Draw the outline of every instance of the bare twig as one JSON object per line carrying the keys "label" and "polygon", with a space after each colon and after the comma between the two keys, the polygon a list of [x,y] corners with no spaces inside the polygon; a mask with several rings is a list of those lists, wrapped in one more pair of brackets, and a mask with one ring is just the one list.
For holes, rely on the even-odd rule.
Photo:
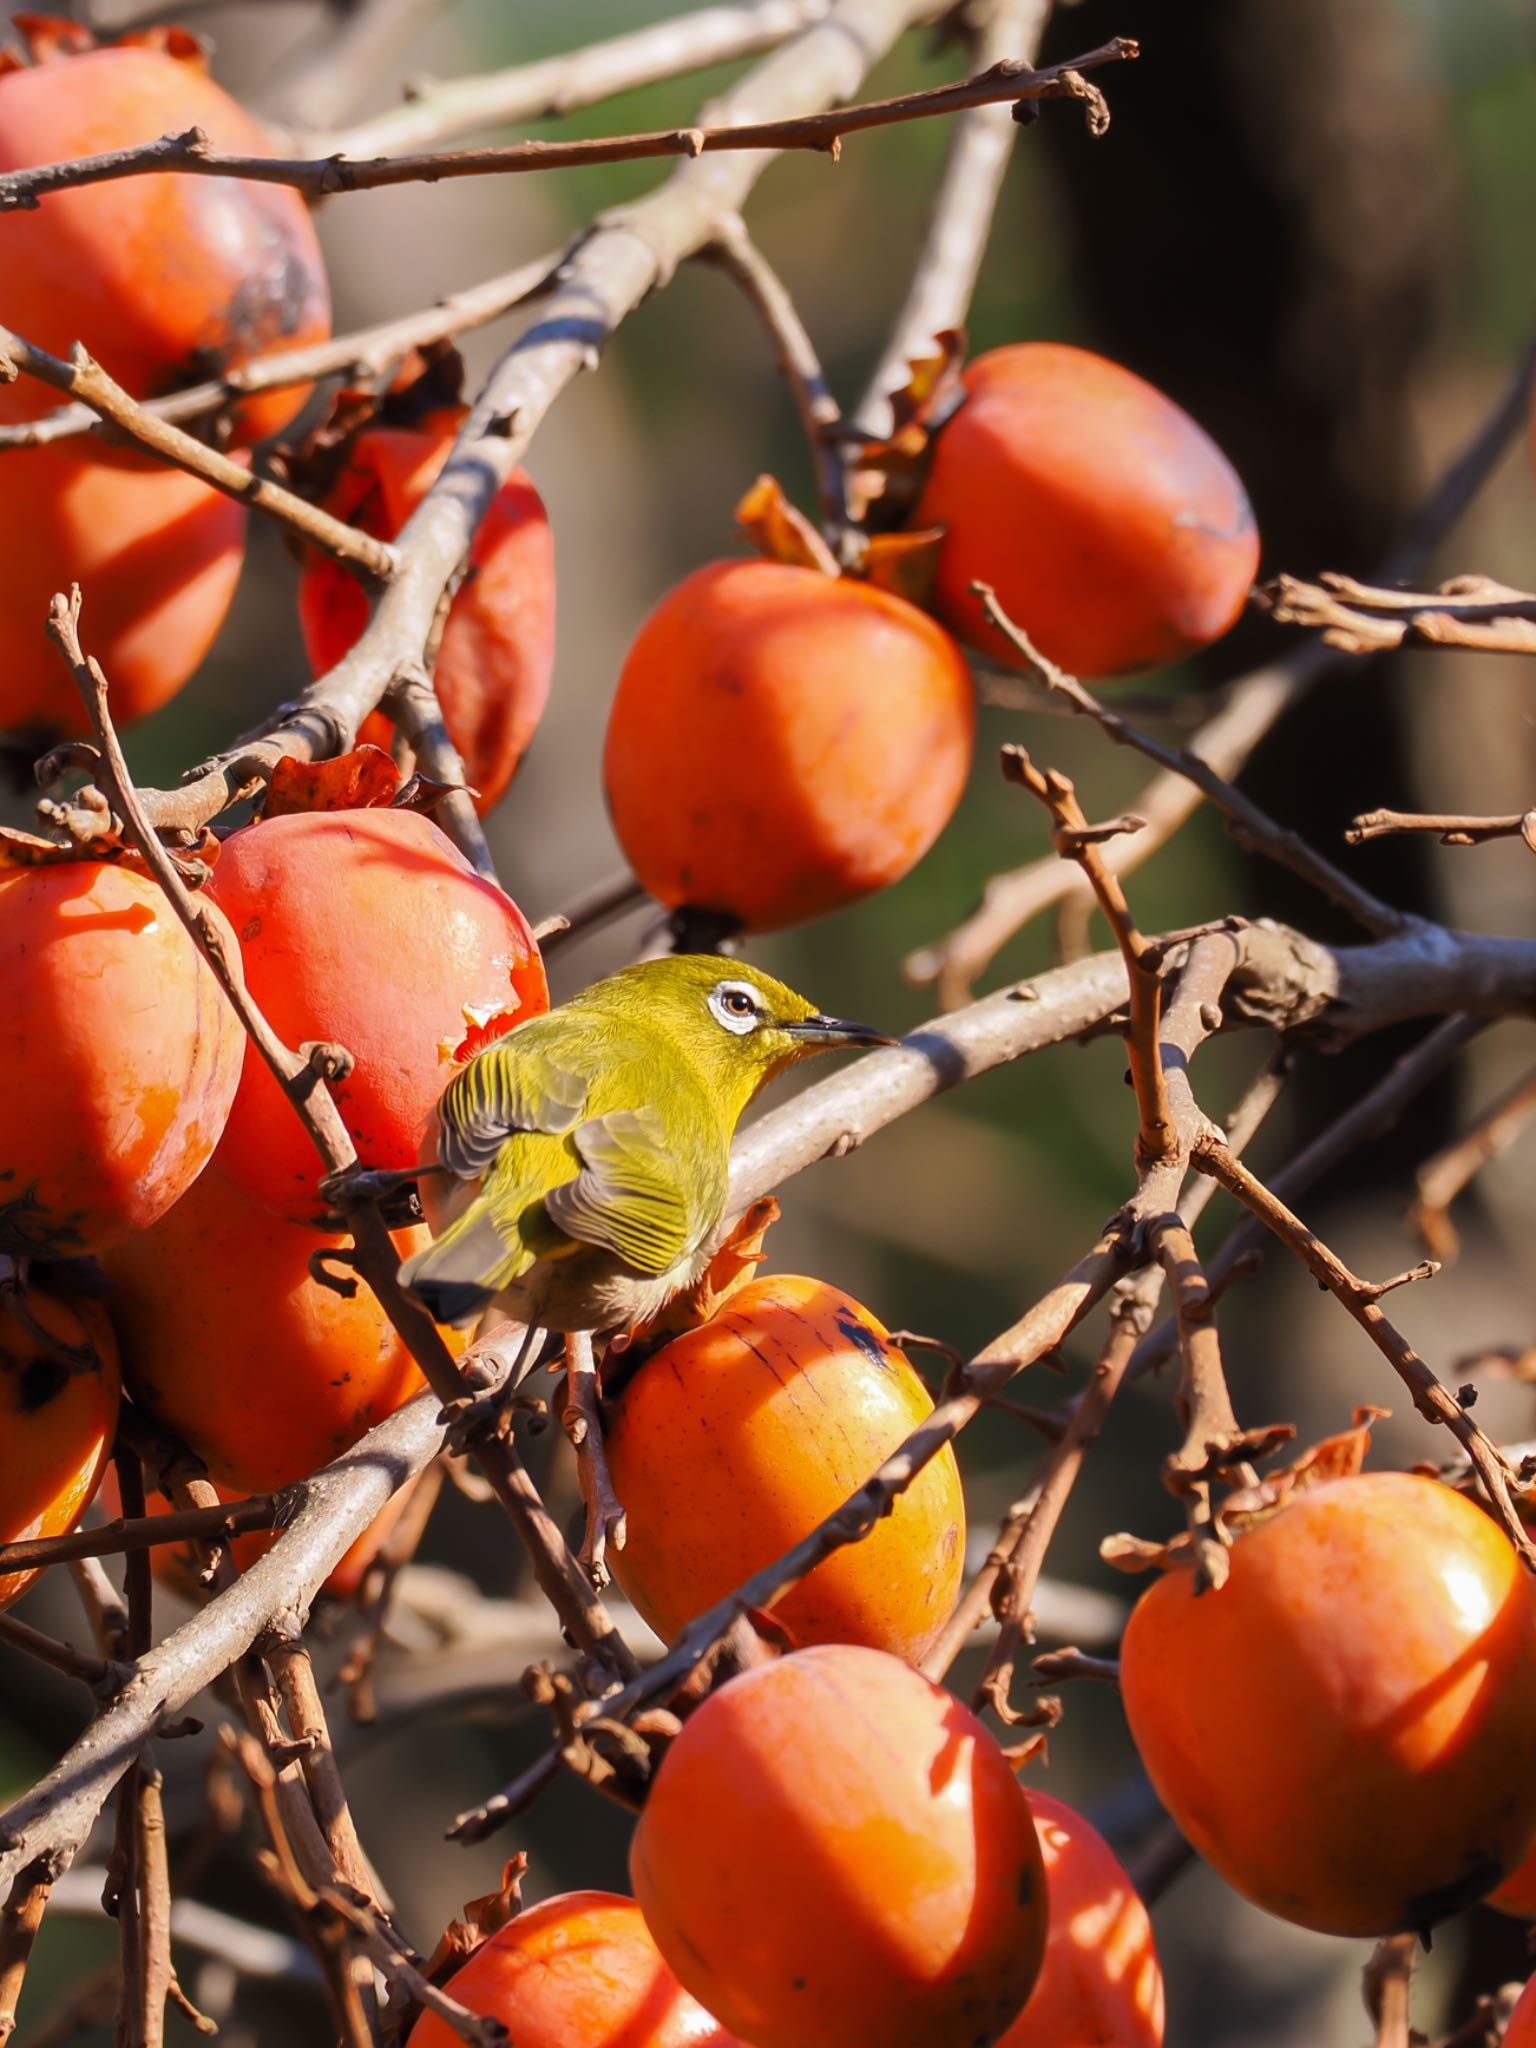
{"label": "bare twig", "polygon": [[365,1898],[378,1903],[382,1895],[378,1877],[362,1846],[344,1792],[313,1667],[297,1627],[291,1624],[270,1630],[260,1646],[281,1697],[294,1743],[302,1747],[300,1762],[322,1836],[339,1876]]}
{"label": "bare twig", "polygon": [[599,1383],[591,1336],[583,1331],[566,1336],[567,1395],[561,1421],[576,1452],[581,1489],[586,1508],[586,1535],[580,1557],[599,1589],[608,1583],[611,1576],[606,1560],[606,1548],[623,1549],[626,1533],[624,1509],[614,1489],[605,1454]]}
{"label": "bare twig", "polygon": [[24,1865],[15,1875],[0,1913],[0,2044],[12,2040],[16,2025],[16,2010],[31,1953],[52,1888],[67,1859],[55,1852],[43,1852]]}
{"label": "bare twig", "polygon": [[1112,826],[1091,827],[1079,804],[1072,781],[1058,771],[1039,771],[1021,746],[1007,746],[1001,751],[1004,777],[1028,789],[1049,810],[1055,822],[1053,840],[1060,855],[1079,864],[1112,930],[1127,967],[1129,998],[1127,1053],[1140,1121],[1136,1152],[1139,1165],[1150,1165],[1172,1158],[1176,1143],[1159,1049],[1161,986],[1157,966],[1135,922],[1118,881],[1105,866],[1099,850],[1103,841],[1125,829],[1139,829],[1139,819],[1116,820]]}
{"label": "bare twig", "polygon": [[128,1520],[122,1517],[98,1527],[81,1528],[56,1537],[28,1539],[0,1547],[0,1573],[9,1573],[82,1558],[115,1555],[170,1543],[272,1529],[280,1524],[292,1503],[289,1494],[268,1494],[232,1502]]}
{"label": "bare twig", "polygon": [[97,1693],[110,1691],[128,1675],[128,1666],[77,1649],[70,1643],[58,1640],[7,1613],[0,1612],[0,1643],[32,1657],[67,1676],[78,1680]]}
{"label": "bare twig", "polygon": [[768,333],[780,369],[792,393],[812,459],[824,531],[835,555],[840,553],[847,524],[846,474],[838,441],[841,411],[827,384],[815,347],[783,282],[757,246],[739,215],[726,221],[700,256],[718,265],[742,288]]}
{"label": "bare twig", "polygon": [[[560,267],[559,254],[551,254],[445,297],[431,307],[314,343],[267,352],[229,370],[224,376],[140,403],[140,415],[149,420],[205,423],[251,395],[313,382],[331,375],[376,379],[410,351],[487,324],[553,285]],[[0,425],[0,449],[44,444],[101,428],[101,414],[78,402],[58,408],[37,419]]]}
{"label": "bare twig", "polygon": [[200,129],[94,155],[0,174],[0,212],[31,209],[52,193],[155,172],[225,177],[284,185],[315,199],[397,185],[669,157],[695,158],[708,153],[795,149],[837,153],[843,137],[911,119],[948,115],[992,103],[1028,104],[1060,97],[1082,101],[1095,134],[1108,127],[1108,112],[1101,94],[1081,74],[1138,55],[1136,42],[1119,36],[1099,48],[1042,71],[1009,59],[974,77],[888,99],[804,114],[717,127],[700,126],[578,141],[525,141],[492,148],[409,154],[359,161],[331,156],[300,160],[214,151]]}
{"label": "bare twig", "polygon": [[621,870],[597,883],[569,902],[564,909],[541,921],[533,930],[543,952],[597,929],[614,918],[638,907],[647,901],[645,889],[627,870]]}
{"label": "bare twig", "polygon": [[[906,383],[911,363],[932,353],[940,333],[964,328],[1018,127],[1009,112],[999,107],[975,108],[957,117],[952,129],[944,169],[923,234],[912,280],[855,416],[858,428],[879,438],[892,426],[890,396]],[[982,69],[1009,56],[1033,63],[1053,0],[992,0],[978,20],[973,59]]]}
{"label": "bare twig", "polygon": [[1376,1946],[1363,1971],[1362,1989],[1366,2010],[1376,2028],[1375,2048],[1410,2048],[1412,2037],[1410,2025],[1410,1998],[1412,1977],[1418,1948],[1418,1936],[1411,1934],[1385,1936]]}
{"label": "bare twig", "polygon": [[1461,1242],[1449,1215],[1450,1206],[1481,1169],[1511,1145],[1536,1113],[1536,1073],[1535,1069],[1521,1078],[1488,1109],[1465,1135],[1427,1160],[1416,1174],[1417,1197],[1410,1215],[1431,1256],[1444,1263],[1456,1258]]}
{"label": "bare twig", "polygon": [[228,496],[275,519],[320,548],[381,580],[394,574],[398,559],[392,546],[363,533],[240,462],[226,456],[175,425],[146,411],[76,342],[66,363],[7,328],[0,327],[0,361],[84,403],[128,440],[162,462],[197,476]]}
{"label": "bare twig", "polygon": [[338,132],[303,138],[305,151],[315,156],[358,156],[421,146],[484,128],[563,115],[639,87],[772,48],[825,15],[829,0],[755,0],[755,4],[716,5],[657,23],[555,57],[458,79],[416,81],[407,102]]}
{"label": "bare twig", "polygon": [[1315,1278],[1351,1312],[1411,1391],[1415,1406],[1426,1421],[1446,1427],[1467,1452],[1496,1516],[1527,1567],[1536,1571],[1536,1551],[1510,1496],[1508,1464],[1503,1455],[1386,1316],[1379,1303],[1385,1288],[1436,1270],[1431,1264],[1381,1285],[1361,1280],[1268,1188],[1235,1159],[1214,1132],[1197,1142],[1191,1163],[1215,1177],[1304,1262]]}
{"label": "bare twig", "polygon": [[451,786],[451,792],[433,804],[433,819],[460,849],[478,874],[495,883],[498,879],[486,836],[468,788],[466,768],[447,730],[435,686],[425,670],[415,666],[397,675],[382,705],[411,748],[417,771],[436,782]]}
{"label": "bare twig", "polygon": [[1358,815],[1343,836],[1352,846],[1388,835],[1423,833],[1436,835],[1448,846],[1471,846],[1506,837],[1520,837],[1531,851],[1536,851],[1536,810],[1498,816],[1455,814],[1419,814],[1382,809]]}
{"label": "bare twig", "polygon": [[1324,643],[1351,656],[1387,651],[1410,644],[1518,654],[1536,652],[1536,595],[1507,587],[1479,574],[1456,577],[1432,592],[1405,591],[1363,583],[1341,574],[1326,571],[1316,584],[1281,575],[1257,594],[1277,622],[1320,629]]}
{"label": "bare twig", "polygon": [[991,586],[978,582],[971,586],[989,623],[1016,647],[1050,690],[1078,712],[1094,720],[1114,743],[1129,746],[1173,773],[1182,775],[1226,815],[1241,840],[1302,877],[1351,915],[1365,929],[1380,937],[1406,928],[1414,922],[1409,915],[1375,897],[1309,845],[1295,832],[1281,825],[1192,750],[1168,747],[1098,700],[1082,683],[1043,655],[1001,607]]}

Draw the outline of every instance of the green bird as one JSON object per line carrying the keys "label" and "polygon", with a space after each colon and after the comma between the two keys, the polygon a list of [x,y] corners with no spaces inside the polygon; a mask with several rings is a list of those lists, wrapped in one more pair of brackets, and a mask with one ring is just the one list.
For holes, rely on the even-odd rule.
{"label": "green bird", "polygon": [[534,1328],[570,1333],[630,1329],[703,1274],[728,1201],[728,1150],[739,1118],[762,1086],[786,1066],[826,1048],[888,1045],[895,1041],[866,1027],[828,1017],[787,986],[754,968],[713,956],[681,955],[632,965],[486,1047],[448,1083],[436,1110],[438,1172],[421,1185],[434,1242],[403,1265],[401,1278],[438,1322],[466,1325],[496,1300],[507,1315]]}

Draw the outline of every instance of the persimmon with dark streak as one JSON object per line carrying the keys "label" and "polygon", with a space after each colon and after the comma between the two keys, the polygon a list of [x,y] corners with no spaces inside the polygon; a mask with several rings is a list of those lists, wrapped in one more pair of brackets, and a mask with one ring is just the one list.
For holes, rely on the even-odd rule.
{"label": "persimmon with dark streak", "polygon": [[[418,1390],[423,1381],[412,1359],[366,1285],[347,1298],[310,1276],[310,1252],[343,1243],[258,1210],[218,1175],[210,1173],[153,1229],[102,1258],[112,1285],[108,1303],[121,1343],[125,1380],[134,1397],[180,1436],[205,1463],[214,1482],[245,1493],[273,1490],[309,1475],[336,1457]],[[425,1230],[399,1233],[396,1241],[405,1253],[427,1242]]]}
{"label": "persimmon with dark streak", "polygon": [[1121,1642],[1122,1695],[1131,1733],[1159,1797],[1202,1856],[1239,1892],[1278,1916],[1322,1932],[1363,1937],[1423,1930],[1484,1895],[1519,1865],[1536,1837],[1536,1587],[1497,1524],[1461,1495],[1429,1478],[1386,1471],[1338,1479],[1300,1492],[1236,1537],[1227,1585],[1196,1597],[1188,1571],[1168,1572],[1140,1597]]}
{"label": "persimmon with dark streak", "polygon": [[0,1055],[6,1079],[0,1094],[0,1253],[68,1256],[102,1249],[156,1222],[198,1177],[221,1135],[239,1082],[246,1036],[213,975],[156,883],[131,866],[80,861],[0,870]]}
{"label": "persimmon with dark streak", "polygon": [[1024,2008],[997,2048],[1162,2048],[1164,2033],[1164,1987],[1149,1915],[1117,1857],[1091,1823],[1065,1803],[1030,1786],[1028,1796],[1042,1850],[1050,1900],[1049,1929],[1041,1974]]}
{"label": "persimmon with dark streak", "polygon": [[[223,374],[265,350],[322,340],[330,331],[329,293],[317,238],[303,197],[281,185],[170,174],[111,181],[50,193],[35,209],[0,214],[0,269],[5,279],[5,323],[59,356],[80,341],[135,398],[153,398]],[[199,127],[214,149],[249,155],[270,155],[270,142],[249,115],[208,75],[202,45],[179,30],[161,30],[105,48],[78,50],[50,39],[31,66],[0,67],[0,170],[7,171],[104,152]],[[308,392],[296,386],[242,400],[234,413],[238,438],[252,442],[274,433],[298,413]],[[0,390],[0,421],[31,419],[60,402],[51,389],[23,376]],[[110,458],[143,467],[149,458],[125,453],[107,458],[95,439],[74,445],[73,464]]]}
{"label": "persimmon with dark streak", "polygon": [[[248,826],[225,841],[208,891],[236,928],[250,992],[284,1042],[328,1041],[343,1046],[354,1062],[347,1077],[332,1085],[335,1100],[365,1167],[399,1170],[423,1160],[428,1119],[457,1062],[489,1038],[548,1007],[548,991],[539,951],[521,911],[493,884],[481,878],[432,821],[408,809],[375,809],[285,814]],[[316,1216],[321,1167],[312,1142],[259,1054],[252,1047],[213,1167],[250,1199],[293,1222]]]}
{"label": "persimmon with dark streak", "polygon": [[[679,1984],[660,1955],[633,1900],[602,1891],[579,1891],[554,1897],[523,1911],[494,1933],[446,1983],[450,1994],[479,2016],[501,2020],[517,2048],[743,2048]],[[424,2012],[411,2033],[413,2048],[458,2048],[459,2034],[436,2014]]]}
{"label": "persimmon with dark streak", "polygon": [[[527,475],[518,469],[494,496],[471,550],[468,571],[449,608],[433,670],[446,728],[461,757],[480,812],[489,812],[505,792],[533,736],[548,697],[554,657],[555,601],[553,538],[542,502]],[[392,540],[442,469],[456,432],[457,413],[445,424],[422,428],[374,427],[358,435],[341,476],[324,501],[328,511],[382,539]],[[299,586],[299,615],[309,659],[318,676],[347,654],[368,620],[369,601],[356,577],[333,557],[311,550]],[[375,712],[364,724],[358,737],[388,749],[392,735],[388,719]]]}
{"label": "persimmon with dark streak", "polygon": [[975,723],[974,692],[966,662],[947,633],[913,604],[869,584],[781,562],[743,560],[709,564],[687,577],[661,600],[640,629],[621,671],[605,742],[604,782],[614,830],[639,880],[663,905],[714,911],[752,931],[776,930],[844,906],[903,877],[927,851],[956,809],[970,765]]}
{"label": "persimmon with dark streak", "polygon": [[967,1708],[895,1657],[860,1647],[837,1645],[808,1649],[745,1672],[710,1695],[685,1722],[656,1773],[632,1840],[630,1875],[656,1944],[687,1990],[757,2048],[986,2048],[1003,2037],[1036,1982],[1047,1934],[1047,1882],[1031,1810],[999,1746]]}
{"label": "persimmon with dark streak", "polygon": [[[22,1315],[0,1300],[0,1543],[64,1534],[74,1529],[94,1497],[109,1461],[118,1413],[120,1385],[117,1347],[108,1318],[98,1304],[29,1288],[22,1300]],[[39,1575],[33,1570],[0,1576],[0,1609],[18,1599]]]}
{"label": "persimmon with dark streak", "polygon": [[1161,392],[1115,362],[1074,347],[1037,341],[1000,348],[978,357],[964,372],[964,403],[937,431],[929,474],[912,523],[918,529],[943,528],[934,601],[936,612],[959,637],[1008,667],[1026,666],[1007,638],[987,624],[970,584],[976,578],[993,586],[1003,609],[1045,657],[1079,676],[1096,678],[1173,662],[1221,637],[1239,616],[1258,565],[1260,538],[1239,476],[1202,428]]}
{"label": "persimmon with dark streak", "polygon": [[[933,1401],[882,1325],[852,1298],[819,1280],[774,1275],[748,1282],[705,1324],[672,1340],[641,1366],[614,1403],[606,1438],[611,1475],[627,1516],[626,1544],[612,1558],[618,1580],[645,1620],[665,1639],[801,1539],[844,1502],[931,1412]],[[917,1661],[942,1629],[957,1597],[964,1565],[966,1512],[954,1452],[946,1445],[863,1541],[839,1549],[773,1604],[773,1613],[798,1644],[858,1642]]]}

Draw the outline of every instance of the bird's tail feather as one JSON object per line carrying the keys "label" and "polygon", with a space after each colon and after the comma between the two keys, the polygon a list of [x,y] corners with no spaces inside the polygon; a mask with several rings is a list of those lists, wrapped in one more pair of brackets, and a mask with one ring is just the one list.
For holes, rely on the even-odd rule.
{"label": "bird's tail feather", "polygon": [[528,1263],[522,1245],[515,1239],[510,1243],[496,1224],[487,1201],[478,1197],[424,1249],[405,1262],[400,1273],[401,1283],[419,1298],[437,1322],[460,1326],[473,1321]]}

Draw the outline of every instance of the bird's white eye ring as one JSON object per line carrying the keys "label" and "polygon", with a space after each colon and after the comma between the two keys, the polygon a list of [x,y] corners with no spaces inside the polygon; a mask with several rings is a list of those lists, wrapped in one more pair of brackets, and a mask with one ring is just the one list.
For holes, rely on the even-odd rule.
{"label": "bird's white eye ring", "polygon": [[719,984],[711,991],[708,1000],[711,1013],[725,1029],[735,1035],[744,1035],[757,1028],[761,1014],[756,992],[746,983],[727,981]]}

